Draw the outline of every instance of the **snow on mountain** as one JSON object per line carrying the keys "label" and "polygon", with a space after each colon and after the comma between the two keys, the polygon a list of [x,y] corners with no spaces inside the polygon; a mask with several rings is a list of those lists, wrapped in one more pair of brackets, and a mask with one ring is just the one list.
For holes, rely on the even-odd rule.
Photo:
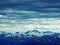
{"label": "snow on mountain", "polygon": [[28,31],[23,33],[19,32],[16,32],[12,34],[10,33],[0,31],[0,37],[2,35],[3,36],[4,35],[6,37],[12,37],[10,36],[15,37],[23,37],[21,36],[25,37],[29,37],[36,36],[41,37],[45,35],[53,35],[54,33],[55,32],[48,31],[44,32],[40,32],[36,30],[31,30],[33,31]]}
{"label": "snow on mountain", "polygon": [[47,31],[42,33],[44,33],[44,35],[53,35],[54,33],[55,32]]}
{"label": "snow on mountain", "polygon": [[48,35],[53,35],[54,33],[55,32],[48,31],[44,32],[40,32],[36,30],[32,30],[34,31],[29,31],[25,32],[26,35],[33,36],[33,35],[41,37],[41,36]]}
{"label": "snow on mountain", "polygon": [[39,36],[39,37],[43,35],[42,33],[36,30],[32,30],[34,31],[29,31],[24,34],[26,34],[30,36],[36,35],[34,36]]}

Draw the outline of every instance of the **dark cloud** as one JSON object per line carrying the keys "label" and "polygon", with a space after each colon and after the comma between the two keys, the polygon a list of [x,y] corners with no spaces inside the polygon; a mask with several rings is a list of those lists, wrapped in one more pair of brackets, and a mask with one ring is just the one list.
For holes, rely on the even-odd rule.
{"label": "dark cloud", "polygon": [[[23,19],[36,18],[59,18],[60,17],[60,13],[58,12],[50,12],[46,13],[48,12],[43,12],[31,11],[19,10],[21,11],[17,10],[14,10],[10,9],[8,10],[4,10],[0,12],[2,12],[0,16],[1,20],[2,18],[7,19]],[[47,10],[48,10],[48,9],[47,8]],[[55,9],[54,8],[54,10],[55,10]]]}
{"label": "dark cloud", "polygon": [[[60,1],[57,0],[56,2],[55,0],[0,0],[0,15],[5,15],[8,16],[9,18],[12,18],[13,17],[13,18],[18,18],[18,19],[21,18],[21,19],[26,19],[26,18],[40,18],[43,17],[44,18],[44,17],[60,17]],[[23,10],[23,11],[26,11],[25,13],[24,12],[21,13],[19,12],[19,13],[18,12],[14,12],[18,10],[18,11],[22,11]],[[12,11],[8,9],[12,9]],[[8,10],[7,13],[6,10]],[[10,13],[9,11],[11,11]],[[29,14],[28,12],[30,12]],[[15,10],[13,11],[13,10]],[[30,11],[32,11],[30,12]],[[31,13],[31,12],[33,12]],[[5,12],[4,12],[5,11]],[[27,12],[27,13],[26,12]],[[35,12],[35,13],[34,12]],[[33,13],[33,14],[32,14]]]}

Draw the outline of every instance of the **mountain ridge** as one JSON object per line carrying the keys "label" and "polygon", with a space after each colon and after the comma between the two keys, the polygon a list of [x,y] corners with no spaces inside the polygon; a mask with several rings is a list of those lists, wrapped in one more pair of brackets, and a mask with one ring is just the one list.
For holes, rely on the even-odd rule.
{"label": "mountain ridge", "polygon": [[14,34],[2,31],[0,31],[1,34],[0,35],[2,34],[6,36],[6,37],[10,36],[14,36],[23,35],[28,36],[26,37],[34,35],[35,36],[40,36],[38,37],[46,35],[51,35],[55,34],[55,32],[49,31],[41,32],[37,30],[33,30],[31,31],[27,31],[23,33],[18,32],[12,33]]}

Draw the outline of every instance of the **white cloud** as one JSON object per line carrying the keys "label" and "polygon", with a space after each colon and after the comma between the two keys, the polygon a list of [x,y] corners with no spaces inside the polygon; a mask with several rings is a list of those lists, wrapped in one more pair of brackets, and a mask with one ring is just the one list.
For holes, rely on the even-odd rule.
{"label": "white cloud", "polygon": [[[21,21],[17,20],[18,21],[14,20],[10,20],[11,23],[14,23],[12,24],[8,23],[10,24],[7,24],[3,25],[5,24],[0,24],[0,30],[5,30],[16,31],[20,31],[24,32],[24,31],[37,29],[40,31],[48,31],[48,30],[56,32],[60,32],[59,28],[60,30],[60,19],[56,18],[34,18],[36,19],[32,18],[34,19],[26,19]],[[22,21],[23,21],[23,22],[22,23]],[[31,23],[31,21],[32,21],[32,22]]]}
{"label": "white cloud", "polygon": [[0,15],[0,18],[6,18],[6,16],[2,15]]}
{"label": "white cloud", "polygon": [[16,23],[16,21],[15,20],[11,20],[10,23]]}
{"label": "white cloud", "polygon": [[0,27],[8,27],[12,25],[6,24],[0,24]]}

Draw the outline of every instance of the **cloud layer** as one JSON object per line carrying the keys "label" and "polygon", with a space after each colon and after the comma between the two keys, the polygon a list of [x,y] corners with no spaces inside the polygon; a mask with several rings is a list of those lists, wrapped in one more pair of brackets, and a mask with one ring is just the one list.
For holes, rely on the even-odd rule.
{"label": "cloud layer", "polygon": [[58,1],[52,0],[0,0],[0,30],[8,31],[9,32],[20,31],[24,32],[22,31],[27,30],[25,31],[30,30],[38,29],[40,31],[51,31],[60,32],[59,28],[60,30],[60,1],[56,0]]}
{"label": "cloud layer", "polygon": [[59,25],[60,27],[60,19],[58,18],[37,18],[39,19],[33,18],[35,19],[30,19],[18,20],[8,20],[4,19],[4,21],[2,18],[2,22],[0,19],[1,23],[0,21],[1,25],[0,23],[0,30],[6,30],[13,31],[17,31],[24,32],[24,30],[27,31],[28,30],[32,30],[36,29],[40,31],[47,31],[60,32],[59,28],[60,29]]}

